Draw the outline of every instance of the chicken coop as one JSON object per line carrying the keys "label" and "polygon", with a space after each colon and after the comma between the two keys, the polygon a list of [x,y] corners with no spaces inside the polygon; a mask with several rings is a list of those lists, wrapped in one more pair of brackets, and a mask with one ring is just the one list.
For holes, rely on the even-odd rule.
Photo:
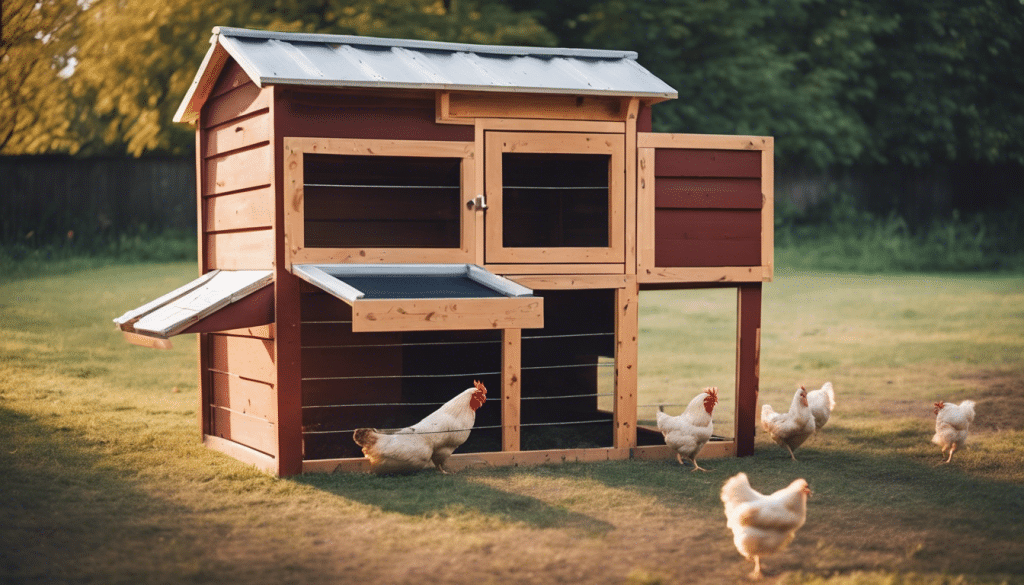
{"label": "chicken coop", "polygon": [[642,289],[734,288],[737,292],[735,425],[705,447],[701,457],[752,454],[757,396],[762,284],[773,277],[773,139],[769,137],[653,133],[652,107],[678,93],[638,64],[634,52],[471,45],[347,36],[271,32],[220,27],[174,120],[195,125],[199,279],[115,320],[130,342],[158,348],[174,335],[196,333],[199,338],[199,424],[205,445],[279,476],[315,471],[366,470],[368,463],[351,437],[355,427],[401,428],[412,424],[478,379],[490,390],[469,439],[450,459],[450,467],[675,457],[654,426],[637,424],[638,316]]}

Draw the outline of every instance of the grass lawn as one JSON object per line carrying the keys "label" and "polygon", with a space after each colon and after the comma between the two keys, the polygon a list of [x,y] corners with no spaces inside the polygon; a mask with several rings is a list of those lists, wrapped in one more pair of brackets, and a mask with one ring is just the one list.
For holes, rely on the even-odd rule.
{"label": "grass lawn", "polygon": [[[713,471],[695,474],[673,461],[578,464],[524,468],[477,468],[446,476],[431,472],[388,479],[359,474],[309,475],[278,481],[200,445],[197,421],[196,350],[194,336],[176,337],[174,350],[158,351],[126,345],[110,319],[195,277],[194,263],[106,267],[0,282],[0,583],[473,583],[735,583],[751,569],[733,547],[717,492],[728,477],[743,470],[760,491],[773,491],[803,476],[814,491],[805,525],[787,551],[762,560],[768,582],[862,584],[1024,583],[1024,276],[862,276],[781,271],[765,286],[760,401],[785,409],[798,383],[817,388],[827,379],[835,383],[839,405],[827,427],[797,451],[798,463],[759,432],[754,457],[700,461]],[[641,298],[640,404],[684,403],[705,385],[719,385],[723,399],[714,418],[721,429],[731,428],[736,294],[731,291],[645,291]],[[930,439],[934,428],[931,402],[969,398],[978,402],[971,446],[945,466]],[[639,416],[653,418],[652,405]]]}

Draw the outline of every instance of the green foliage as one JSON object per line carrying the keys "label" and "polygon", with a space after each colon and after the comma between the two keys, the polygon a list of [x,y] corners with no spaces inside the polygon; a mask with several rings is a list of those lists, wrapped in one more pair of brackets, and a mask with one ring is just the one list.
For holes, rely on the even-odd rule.
{"label": "green foliage", "polygon": [[197,259],[197,243],[195,233],[171,230],[155,233],[142,226],[133,233],[110,234],[86,240],[70,238],[42,242],[29,240],[15,244],[0,247],[0,282],[45,274],[60,274],[69,271],[114,264],[186,261]]}
{"label": "green foliage", "polygon": [[[4,74],[0,95],[0,152],[25,153],[64,150],[85,152],[187,152],[193,147],[190,128],[170,122],[203,57],[211,27],[219,25],[493,44],[587,46],[636,50],[642,63],[680,91],[680,99],[657,106],[656,127],[661,131],[775,135],[779,163],[818,166],[900,162],[917,166],[954,161],[1024,164],[1024,3],[1012,0],[988,0],[966,3],[955,0],[770,0],[752,3],[735,0],[626,0],[546,2],[535,0],[287,0],[266,5],[230,0],[197,3],[184,0],[95,0],[91,2],[15,0],[4,4]],[[78,63],[67,80],[59,73],[73,58]]]}
{"label": "green foliage", "polygon": [[553,44],[555,40],[529,17],[517,15],[491,0],[457,2],[450,11],[438,0],[291,1],[274,3],[268,7],[238,0],[217,0],[199,3],[188,0],[95,0],[85,12],[80,38],[76,47],[77,67],[69,79],[76,101],[90,106],[76,121],[73,130],[85,153],[125,152],[136,157],[148,152],[186,153],[195,146],[192,127],[171,122],[209,46],[208,42],[213,26],[231,26],[280,30],[412,38],[490,44]]}
{"label": "green foliage", "polygon": [[73,55],[78,32],[77,25],[81,11],[80,3],[73,0],[5,0],[0,15],[0,137],[0,153],[36,154],[59,150],[77,151],[78,143],[69,135],[70,121],[78,105],[72,101],[62,72]]}
{"label": "green foliage", "polygon": [[[640,62],[679,91],[680,99],[656,106],[656,129],[663,131],[775,135],[779,162],[818,166],[897,162],[917,166],[954,160],[1024,164],[1024,3],[1005,0],[965,3],[954,0],[884,2],[880,0],[771,0],[764,2],[677,0],[609,0],[549,22],[559,33],[588,45],[639,51]],[[519,0],[511,4],[543,11],[543,3]]]}
{"label": "green foliage", "polygon": [[840,194],[801,212],[782,201],[776,208],[775,222],[776,265],[801,269],[864,272],[868,273],[974,271],[1024,271],[1024,244],[1016,235],[1024,225],[1024,210],[1020,205],[998,214],[978,214],[964,218],[956,210],[948,218],[937,218],[922,226],[912,226],[901,216],[894,212],[878,215],[859,209],[853,198]]}

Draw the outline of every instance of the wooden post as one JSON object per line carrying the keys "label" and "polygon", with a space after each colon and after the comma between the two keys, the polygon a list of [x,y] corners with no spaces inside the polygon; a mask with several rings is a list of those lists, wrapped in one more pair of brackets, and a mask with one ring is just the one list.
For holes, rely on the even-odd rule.
{"label": "wooden post", "polygon": [[[200,112],[197,118],[196,125],[197,235],[198,265],[199,277],[209,270],[206,258],[205,237],[207,227],[205,220],[206,216],[204,204],[205,162],[203,154],[205,150],[206,140],[204,124],[205,116]],[[200,333],[197,337],[199,400],[198,415],[198,421],[201,441],[205,435],[213,434],[210,406],[212,399],[212,384],[208,370],[209,366],[209,357],[208,353],[209,341],[207,334]]]}
{"label": "wooden post", "polygon": [[628,275],[625,287],[616,289],[616,310],[615,327],[616,339],[615,362],[614,448],[623,449],[637,447],[637,373],[638,351],[638,316],[639,290],[636,275]]}
{"label": "wooden post", "polygon": [[521,329],[504,329],[502,339],[502,372],[501,403],[502,451],[520,451],[520,445],[521,351]]}
{"label": "wooden post", "polygon": [[289,187],[283,184],[284,168],[282,118],[275,115],[277,101],[280,97],[272,85],[270,113],[274,126],[272,140],[274,155],[273,189],[275,196],[275,219],[274,223],[275,257],[274,267],[275,275],[275,317],[276,413],[274,420],[277,434],[277,475],[281,477],[301,473],[303,459],[301,353],[301,305],[300,280],[288,271],[291,258],[286,231],[286,219],[284,191]]}
{"label": "wooden post", "polygon": [[740,285],[737,290],[738,303],[737,322],[736,397],[735,432],[738,456],[748,456],[754,454],[754,435],[757,418],[757,407],[759,387],[761,312],[762,284],[756,283]]}

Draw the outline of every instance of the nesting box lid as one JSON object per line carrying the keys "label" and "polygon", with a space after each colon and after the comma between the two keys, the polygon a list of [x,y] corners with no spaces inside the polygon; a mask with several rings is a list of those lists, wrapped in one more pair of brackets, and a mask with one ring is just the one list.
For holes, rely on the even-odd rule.
{"label": "nesting box lid", "polygon": [[645,97],[656,101],[677,98],[677,91],[637,63],[637,54],[631,51],[478,45],[356,36],[281,32],[216,27],[206,57],[174,119],[180,122],[194,122],[228,57],[233,58],[258,87],[277,84],[326,87],[449,90]]}
{"label": "nesting box lid", "polygon": [[[268,288],[274,280],[270,270],[214,270],[191,282],[113,320],[131,342],[139,342],[137,336],[165,339],[186,332],[199,332],[192,328],[199,322],[245,299],[250,299],[250,303],[214,325],[212,330],[218,330],[269,323],[267,309],[272,310],[272,289]],[[269,294],[253,295],[265,289]]]}
{"label": "nesting box lid", "polygon": [[532,290],[476,265],[459,264],[294,264],[290,270],[298,277],[352,306],[352,331],[402,331],[537,328],[543,326],[543,298],[534,296]]}

